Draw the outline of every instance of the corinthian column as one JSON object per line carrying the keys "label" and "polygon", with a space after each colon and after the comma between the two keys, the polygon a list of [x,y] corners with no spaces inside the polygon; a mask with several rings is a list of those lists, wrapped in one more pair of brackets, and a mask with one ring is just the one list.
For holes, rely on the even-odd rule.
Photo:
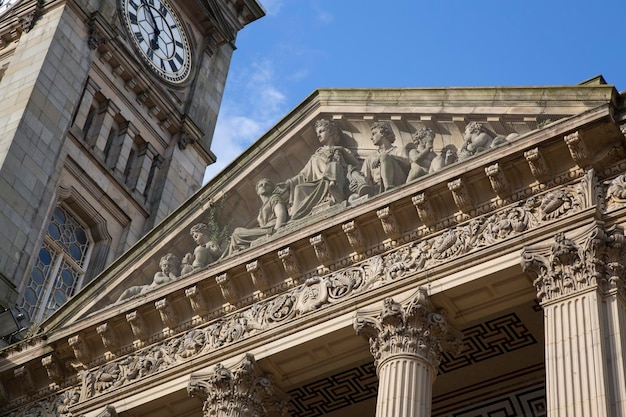
{"label": "corinthian column", "polygon": [[203,402],[203,417],[288,417],[286,396],[280,389],[273,384],[271,378],[260,371],[252,354],[246,354],[238,363],[230,367],[226,367],[220,363],[207,371],[201,371],[191,374],[188,390],[189,395],[199,397]]}
{"label": "corinthian column", "polygon": [[539,300],[544,310],[546,379],[548,417],[580,417],[595,416],[626,417],[626,368],[624,362],[626,323],[624,296],[624,235],[621,229],[605,231],[602,224],[594,224],[569,234],[559,233],[554,237],[554,241],[525,248],[522,254],[522,266],[525,272],[533,278]]}
{"label": "corinthian column", "polygon": [[377,402],[376,417],[427,417],[431,415],[432,393],[432,385],[435,379],[441,354],[445,350],[458,347],[459,339],[455,331],[448,328],[445,316],[433,308],[425,289],[420,288],[416,294],[408,302],[401,304],[390,298],[384,300],[382,309],[358,311],[354,326],[357,333],[368,339],[375,362],[379,383]]}

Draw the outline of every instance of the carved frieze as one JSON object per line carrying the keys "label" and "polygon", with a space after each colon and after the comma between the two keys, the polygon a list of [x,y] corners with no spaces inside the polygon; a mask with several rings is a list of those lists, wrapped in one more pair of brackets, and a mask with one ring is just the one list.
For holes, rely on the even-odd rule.
{"label": "carved frieze", "polygon": [[370,343],[370,351],[374,357],[375,366],[379,366],[385,361],[390,359],[399,354],[417,355],[430,365],[434,374],[437,370],[442,352],[450,350],[458,350],[461,340],[458,333],[449,328],[444,312],[436,310],[429,299],[426,289],[420,288],[416,294],[405,304],[401,304],[390,298],[384,300],[382,309],[375,311],[359,311],[354,321],[354,328],[357,334],[363,336]]}
{"label": "carved frieze", "polygon": [[[570,204],[566,209],[551,211],[552,215],[546,216],[542,207],[545,201],[552,201],[552,192],[537,195],[523,202],[506,207],[486,216],[475,218],[468,222],[448,229],[440,234],[406,244],[383,255],[373,256],[350,267],[324,275],[310,278],[304,283],[288,291],[258,302],[234,313],[227,315],[147,348],[142,349],[129,356],[87,371],[85,377],[84,397],[88,398],[135,381],[139,373],[147,375],[159,372],[226,345],[237,342],[292,320],[371,289],[383,286],[528,231],[548,222],[576,212],[584,207],[583,188],[579,183],[563,188],[563,195],[577,204]],[[143,358],[141,372],[136,371],[138,358]],[[294,255],[288,250],[285,256]]]}
{"label": "carved frieze", "polygon": [[247,353],[238,364],[229,368],[219,363],[207,371],[196,372],[191,375],[188,387],[188,392],[190,396],[198,397],[203,403],[203,415],[207,417],[211,416],[218,417],[253,417],[268,416],[271,411],[278,411],[278,416],[287,416],[287,405],[286,396],[273,384],[271,376],[263,373],[257,365],[253,355]]}

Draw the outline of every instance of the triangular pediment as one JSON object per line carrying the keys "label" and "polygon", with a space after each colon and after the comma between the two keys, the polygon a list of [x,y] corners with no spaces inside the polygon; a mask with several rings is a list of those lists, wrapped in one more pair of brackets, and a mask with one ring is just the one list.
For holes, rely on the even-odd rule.
{"label": "triangular pediment", "polygon": [[[313,230],[322,230],[389,205],[400,189],[411,195],[432,195],[437,215],[421,219],[426,227],[439,227],[434,223],[447,221],[477,208],[450,195],[450,183],[464,175],[485,175],[485,161],[498,159],[517,152],[518,157],[546,138],[559,134],[562,148],[563,133],[568,133],[568,119],[588,114],[608,116],[616,96],[615,88],[601,83],[589,82],[578,86],[497,88],[368,89],[337,89],[317,90],[177,210],[140,241],[43,324],[42,329],[68,328],[68,334],[135,310],[145,304],[153,304],[170,294],[183,292],[203,281],[207,305],[217,313],[248,303],[266,294],[275,293],[298,280],[286,271],[285,260],[276,255],[287,247],[295,255],[306,246],[315,246],[310,236]],[[378,152],[372,141],[371,126],[377,122],[388,122],[395,136],[394,145],[409,154],[416,146],[414,138],[426,128],[434,134],[432,145],[433,157],[453,147],[458,159],[421,174],[413,181],[401,184],[392,191],[346,194],[344,200],[331,202],[321,199],[300,219],[289,221],[273,234],[258,239],[248,248],[183,273],[178,269],[168,284],[149,287],[160,270],[159,260],[171,252],[180,262],[197,247],[191,235],[191,228],[198,223],[209,224],[212,235],[220,237],[221,251],[225,250],[229,243],[227,236],[237,227],[252,229],[258,227],[257,218],[261,204],[255,188],[258,179],[267,178],[276,183],[282,183],[297,176],[320,146],[314,123],[320,119],[332,121],[341,131],[340,145],[355,156],[359,164]],[[350,246],[347,238],[328,243],[334,253],[326,262],[319,253],[315,264],[298,265],[303,275],[319,269],[332,269],[336,258],[346,258],[346,251],[339,246]],[[472,154],[466,154],[466,130],[470,124],[478,125],[494,143]],[[605,135],[606,143],[589,143],[595,156],[607,150],[620,135],[618,127]],[[286,278],[259,284],[254,278],[256,262],[261,259],[267,275],[283,274]],[[470,186],[470,194],[489,194],[492,199],[505,199],[495,188],[484,190],[481,185]],[[512,187],[516,187],[517,176],[532,174],[523,160],[528,172],[521,174],[513,163],[506,174]],[[559,157],[549,156],[549,166],[558,171]],[[133,294],[122,296],[130,287],[138,288]],[[380,234],[382,230],[372,228],[367,233]],[[230,299],[225,283],[233,287]],[[283,193],[285,204],[289,204],[288,193]],[[394,238],[390,234],[377,239]]]}

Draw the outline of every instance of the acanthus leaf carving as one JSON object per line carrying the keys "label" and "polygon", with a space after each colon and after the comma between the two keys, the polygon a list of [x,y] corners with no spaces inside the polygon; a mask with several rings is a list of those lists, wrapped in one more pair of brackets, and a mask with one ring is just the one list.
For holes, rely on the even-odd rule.
{"label": "acanthus leaf carving", "polygon": [[91,360],[91,349],[88,345],[82,334],[78,334],[68,338],[68,344],[72,349],[77,362],[72,363],[72,366],[77,369],[84,369]]}
{"label": "acanthus leaf carving", "polygon": [[185,294],[190,304],[192,310],[197,317],[202,317],[208,314],[209,308],[207,303],[200,289],[196,285],[186,289]]}
{"label": "acanthus leaf carving", "polygon": [[218,417],[252,417],[267,416],[272,410],[278,410],[280,416],[284,416],[287,408],[286,395],[273,384],[273,378],[269,375],[263,373],[258,366],[252,354],[247,354],[234,366],[227,367],[222,363],[217,364],[209,370],[196,372],[191,375],[188,385],[188,392],[190,396],[198,397],[203,403],[203,413],[205,417],[213,416]]}
{"label": "acanthus leaf carving", "polygon": [[370,350],[374,358],[375,366],[380,366],[383,362],[392,358],[397,355],[408,354],[417,355],[430,365],[435,374],[442,354],[454,345],[451,341],[455,339],[460,339],[460,335],[448,326],[445,314],[434,308],[424,288],[420,288],[417,292],[408,302],[400,303],[390,298],[386,298],[383,302],[382,308],[372,311],[364,310],[358,311],[354,323],[354,328],[357,334],[367,339],[370,345]]}
{"label": "acanthus leaf carving", "polygon": [[485,172],[489,179],[493,190],[496,194],[496,195],[502,199],[508,197],[511,192],[512,188],[508,179],[504,171],[498,163],[485,167]]}
{"label": "acanthus leaf carving", "polygon": [[175,329],[178,325],[179,321],[178,316],[175,311],[173,305],[169,302],[167,298],[165,298],[155,301],[155,307],[159,312],[163,325],[171,330]]}
{"label": "acanthus leaf carving", "polygon": [[584,289],[596,287],[602,290],[606,288],[605,265],[605,254],[607,237],[601,225],[593,224],[572,238],[568,238],[562,231],[554,235],[554,243],[549,246],[543,244],[524,248],[521,262],[523,270],[533,279],[533,284],[537,291],[537,297],[540,302],[548,302]]}
{"label": "acanthus leaf carving", "polygon": [[130,324],[131,330],[134,336],[137,341],[144,342],[148,339],[149,335],[149,331],[146,323],[142,315],[139,311],[136,310],[126,314],[126,321]]}
{"label": "acanthus leaf carving", "polygon": [[119,348],[119,338],[116,331],[112,327],[109,323],[104,323],[96,327],[96,332],[101,336],[102,342],[104,347],[111,353],[117,351]]}
{"label": "acanthus leaf carving", "polygon": [[29,368],[24,365],[14,369],[14,377],[18,380],[21,387],[23,391],[29,394],[33,393],[35,390],[35,385]]}

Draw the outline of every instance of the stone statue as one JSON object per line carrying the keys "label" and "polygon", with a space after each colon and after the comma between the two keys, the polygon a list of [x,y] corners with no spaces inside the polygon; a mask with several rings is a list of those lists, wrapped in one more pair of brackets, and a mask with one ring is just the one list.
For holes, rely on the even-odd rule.
{"label": "stone statue", "polygon": [[456,146],[450,144],[443,147],[439,155],[436,156],[432,161],[430,166],[429,173],[433,173],[441,170],[447,166],[454,163],[458,160],[457,154],[457,150]]}
{"label": "stone statue", "polygon": [[378,147],[377,153],[366,158],[363,164],[362,171],[365,178],[377,188],[379,192],[387,191],[405,183],[410,166],[406,151],[404,148],[394,146],[395,139],[395,135],[388,122],[375,122],[371,127],[372,141],[374,145]]}
{"label": "stone statue", "polygon": [[193,254],[189,253],[185,255],[184,260],[185,266],[181,272],[181,275],[185,275],[204,267],[217,260],[221,253],[221,249],[218,243],[211,238],[209,228],[205,223],[199,223],[190,228],[190,234],[197,245],[194,250]]}
{"label": "stone statue", "polygon": [[117,301],[120,301],[134,297],[138,295],[146,293],[152,290],[175,280],[179,278],[179,272],[180,264],[177,256],[171,253],[169,253],[161,257],[159,264],[161,270],[154,274],[153,281],[150,285],[134,286],[127,289],[121,294]]}
{"label": "stone statue", "polygon": [[471,122],[466,126],[464,136],[464,142],[459,153],[459,159],[462,160],[507,142],[506,138],[502,136],[497,136],[494,138],[486,131],[481,123],[477,122]]}
{"label": "stone statue", "polygon": [[431,164],[435,157],[437,156],[433,150],[433,143],[435,135],[433,131],[429,128],[424,127],[414,134],[413,139],[415,147],[409,151],[409,158],[411,166],[406,182],[408,183],[414,181],[418,178],[429,173],[430,172]]}
{"label": "stone statue", "polygon": [[346,200],[349,193],[348,186],[350,181],[349,174],[354,172],[355,167],[359,167],[359,162],[349,149],[339,146],[340,138],[340,129],[334,122],[322,119],[315,122],[315,130],[321,146],[316,150],[300,173],[292,178],[277,184],[275,192],[279,194],[288,193],[291,206],[289,210],[290,218],[294,220],[302,218],[311,213],[314,207],[323,203],[336,204]]}
{"label": "stone statue", "polygon": [[241,227],[236,227],[231,236],[229,246],[221,258],[225,258],[250,246],[255,240],[272,234],[283,225],[284,225],[288,218],[287,208],[280,196],[274,193],[276,187],[268,178],[263,178],[256,183],[256,191],[261,201],[261,207],[258,214],[257,219],[259,227],[250,229]]}

